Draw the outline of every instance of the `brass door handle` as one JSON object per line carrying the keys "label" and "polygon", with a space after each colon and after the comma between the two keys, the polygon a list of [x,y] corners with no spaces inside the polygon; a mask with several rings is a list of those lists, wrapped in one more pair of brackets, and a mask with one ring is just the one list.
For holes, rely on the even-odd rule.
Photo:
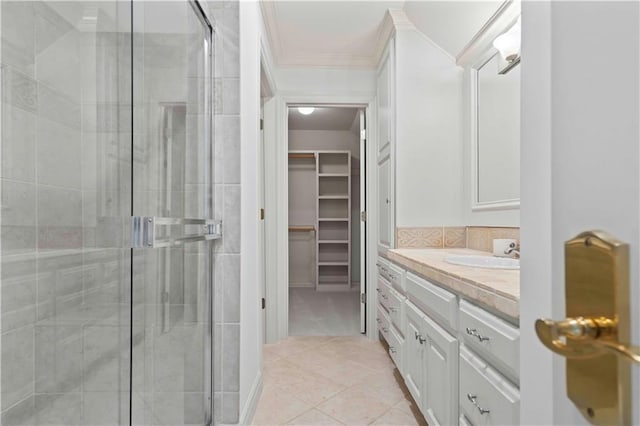
{"label": "brass door handle", "polygon": [[545,319],[538,319],[535,324],[536,332],[541,342],[552,351],[568,358],[587,358],[602,355],[604,351],[612,352],[635,363],[640,363],[640,348],[626,345],[617,341],[617,332],[618,328],[617,321],[609,318],[603,317],[591,318],[577,317],[556,321]]}

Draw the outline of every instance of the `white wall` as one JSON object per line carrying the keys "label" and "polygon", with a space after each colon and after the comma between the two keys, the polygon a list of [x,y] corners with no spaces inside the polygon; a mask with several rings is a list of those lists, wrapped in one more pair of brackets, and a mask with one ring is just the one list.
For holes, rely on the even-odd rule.
{"label": "white wall", "polygon": [[[523,249],[521,279],[521,418],[521,424],[588,424],[566,397],[564,358],[549,354],[535,338],[533,326],[535,319],[541,317],[564,318],[564,242],[585,229],[603,229],[630,244],[631,320],[631,345],[640,343],[639,281],[640,207],[640,132],[638,121],[640,114],[640,5],[636,2],[524,2],[522,60],[533,67],[522,69],[522,172],[522,241]],[[640,421],[638,399],[639,374],[636,366],[631,378],[634,388],[632,425]]]}
{"label": "white wall", "polygon": [[260,99],[260,35],[258,30],[260,15],[258,2],[240,2],[239,16],[240,20],[240,108],[241,130],[241,284],[240,300],[241,306],[240,341],[240,397],[239,402],[240,422],[245,421],[250,415],[252,399],[259,390],[261,371],[262,345],[262,330],[260,304],[261,291],[256,266],[258,262],[257,234],[258,230],[257,155],[257,145],[259,141]]}
{"label": "white wall", "polygon": [[349,95],[373,96],[375,92],[375,70],[359,70],[316,68],[275,68],[274,73],[280,95],[299,94],[343,97]]}
{"label": "white wall", "polygon": [[457,226],[463,224],[462,203],[462,167],[461,98],[462,70],[455,65],[455,60],[420,32],[414,29],[397,31],[396,38],[396,227],[429,226]]}

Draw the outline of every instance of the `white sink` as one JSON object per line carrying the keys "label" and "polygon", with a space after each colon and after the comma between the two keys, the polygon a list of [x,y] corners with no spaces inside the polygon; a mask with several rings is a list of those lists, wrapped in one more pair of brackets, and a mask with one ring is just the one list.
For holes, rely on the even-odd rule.
{"label": "white sink", "polygon": [[468,255],[450,255],[445,258],[445,261],[451,264],[474,267],[494,269],[502,269],[519,270],[520,268],[519,259],[486,256]]}

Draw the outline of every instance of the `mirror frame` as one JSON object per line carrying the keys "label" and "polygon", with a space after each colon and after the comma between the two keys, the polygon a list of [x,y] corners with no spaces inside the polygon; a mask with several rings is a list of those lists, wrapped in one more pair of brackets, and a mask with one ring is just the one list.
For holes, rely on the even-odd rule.
{"label": "mirror frame", "polygon": [[457,65],[464,67],[468,72],[469,94],[469,135],[471,182],[471,211],[520,209],[520,198],[489,201],[479,201],[478,156],[478,70],[492,58],[497,52],[492,43],[494,39],[515,24],[521,12],[520,2],[516,0],[506,0],[495,13],[457,56],[456,61]]}

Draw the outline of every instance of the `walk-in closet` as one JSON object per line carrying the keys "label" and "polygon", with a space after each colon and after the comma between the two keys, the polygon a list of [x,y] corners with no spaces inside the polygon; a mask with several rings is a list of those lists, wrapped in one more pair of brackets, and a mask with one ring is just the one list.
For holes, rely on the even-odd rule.
{"label": "walk-in closet", "polygon": [[289,331],[291,335],[350,335],[360,333],[360,302],[359,298],[360,282],[360,164],[361,112],[359,108],[345,107],[317,107],[303,106],[289,108],[288,130],[289,234]]}

